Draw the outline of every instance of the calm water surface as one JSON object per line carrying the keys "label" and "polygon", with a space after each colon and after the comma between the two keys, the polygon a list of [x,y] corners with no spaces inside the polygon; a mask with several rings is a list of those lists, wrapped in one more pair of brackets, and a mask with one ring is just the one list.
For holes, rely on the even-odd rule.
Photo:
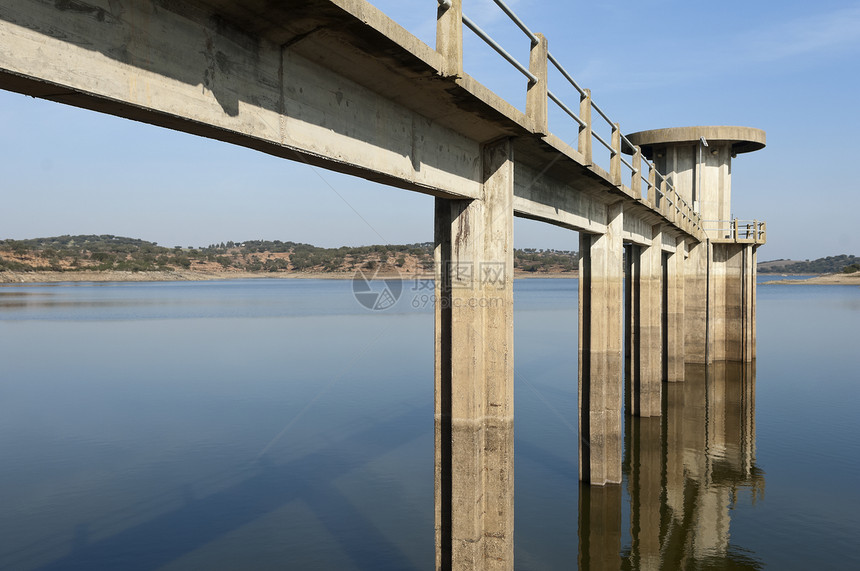
{"label": "calm water surface", "polygon": [[[430,306],[413,310],[411,281],[394,309],[372,313],[355,302],[349,281],[262,280],[252,281],[1,287],[0,303],[0,569],[431,569],[433,564],[433,318]],[[755,369],[690,369],[688,383],[666,385],[663,419],[626,420],[624,484],[590,491],[577,483],[576,446],[577,288],[574,280],[523,280],[515,283],[516,417],[516,563],[518,569],[621,568],[860,568],[855,539],[860,535],[860,444],[860,361],[860,288],[848,286],[760,286],[758,293],[758,359]]]}

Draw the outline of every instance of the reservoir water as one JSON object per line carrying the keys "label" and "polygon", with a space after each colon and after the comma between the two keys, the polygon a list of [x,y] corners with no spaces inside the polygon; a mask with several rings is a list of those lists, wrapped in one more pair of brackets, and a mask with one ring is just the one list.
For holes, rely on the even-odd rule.
{"label": "reservoir water", "polygon": [[[350,281],[256,280],[250,281],[0,286],[0,570],[432,569],[433,559],[433,315],[420,284],[406,282],[398,303],[387,311],[369,311],[354,300]],[[515,548],[517,569],[623,568],[754,569],[860,569],[856,540],[860,533],[860,359],[860,286],[760,285],[758,291],[758,357],[755,367],[690,368],[688,382],[664,386],[664,417],[626,420],[624,483],[601,489],[582,488],[577,481],[577,281],[532,279],[515,282]]]}

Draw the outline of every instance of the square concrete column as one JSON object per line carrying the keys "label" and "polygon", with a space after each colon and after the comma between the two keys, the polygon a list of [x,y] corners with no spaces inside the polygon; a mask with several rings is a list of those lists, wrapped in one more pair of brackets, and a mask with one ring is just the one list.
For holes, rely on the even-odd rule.
{"label": "square concrete column", "polygon": [[729,243],[718,243],[713,245],[712,278],[714,313],[714,360],[719,361],[746,362],[752,361],[754,353],[755,307],[755,258],[754,245]]}
{"label": "square concrete column", "polygon": [[656,224],[652,230],[652,241],[649,247],[631,248],[631,253],[639,257],[634,266],[640,270],[633,276],[635,296],[633,311],[636,317],[634,324],[635,332],[634,339],[638,347],[634,350],[635,358],[633,364],[632,389],[630,414],[644,417],[659,416],[661,410],[663,370],[663,337],[662,333],[663,307],[662,228]]}
{"label": "square concrete column", "polygon": [[624,408],[630,415],[633,408],[633,401],[634,387],[639,385],[639,328],[640,318],[638,313],[641,306],[639,302],[640,292],[640,246],[633,244],[626,244],[624,248],[624,260],[625,266],[624,277]]}
{"label": "square concrete column", "polygon": [[684,265],[685,277],[685,303],[684,324],[685,346],[685,362],[693,364],[706,364],[713,362],[714,356],[713,342],[714,338],[713,327],[713,293],[711,286],[711,244],[707,241],[688,244],[688,257]]}
{"label": "square concrete column", "polygon": [[684,381],[685,359],[685,272],[684,268],[686,251],[685,241],[680,237],[676,242],[676,251],[668,256],[666,272],[666,309],[665,307],[667,329],[664,335],[666,342],[665,352],[667,356],[666,363],[665,380],[669,382]]}
{"label": "square concrete column", "polygon": [[740,285],[737,264],[737,260],[733,259],[735,247],[724,244],[714,244],[711,251],[710,276],[710,297],[712,301],[712,310],[709,316],[712,323],[713,341],[710,346],[714,349],[711,361],[723,361],[733,354],[738,345],[738,337],[742,331],[735,326],[738,317],[737,313],[740,307],[739,290]]}
{"label": "square concrete column", "polygon": [[750,363],[756,359],[756,313],[757,271],[757,245],[747,245],[744,249],[743,302],[744,329],[743,346],[743,362]]}
{"label": "square concrete column", "polygon": [[513,161],[511,144],[508,140],[483,148],[483,194],[480,200],[450,200],[437,198],[435,220],[436,298],[435,439],[436,444],[435,515],[437,569],[513,569],[513,255]]}
{"label": "square concrete column", "polygon": [[579,474],[582,481],[598,485],[621,482],[622,422],[623,354],[623,208],[620,203],[607,207],[607,232],[601,235],[580,234],[579,321]]}

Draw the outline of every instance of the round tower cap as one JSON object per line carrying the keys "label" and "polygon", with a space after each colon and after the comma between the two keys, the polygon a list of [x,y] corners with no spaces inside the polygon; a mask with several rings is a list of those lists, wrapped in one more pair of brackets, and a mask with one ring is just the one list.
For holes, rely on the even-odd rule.
{"label": "round tower cap", "polygon": [[[646,156],[652,156],[653,149],[658,146],[695,143],[703,139],[709,143],[730,143],[732,147],[732,155],[760,150],[766,146],[766,135],[764,130],[749,127],[733,126],[691,126],[642,131],[625,135],[632,144],[640,147]],[[625,143],[622,150],[628,154],[632,154],[633,150]]]}

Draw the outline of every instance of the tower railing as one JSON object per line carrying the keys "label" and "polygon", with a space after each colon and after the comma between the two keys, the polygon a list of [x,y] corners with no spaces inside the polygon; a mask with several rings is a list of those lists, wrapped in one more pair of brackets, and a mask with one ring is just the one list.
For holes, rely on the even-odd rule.
{"label": "tower railing", "polygon": [[[527,93],[526,114],[534,123],[535,131],[550,134],[547,108],[549,100],[578,124],[579,135],[576,144],[571,146],[582,158],[583,164],[603,171],[609,180],[633,198],[648,204],[672,222],[689,231],[697,230],[704,234],[701,217],[678,193],[667,177],[658,171],[653,163],[643,156],[641,149],[622,134],[618,123],[612,121],[608,114],[592,100],[591,91],[582,87],[549,50],[546,38],[532,31],[503,0],[492,0],[498,7],[524,34],[530,42],[530,61],[528,67],[520,62],[461,10],[461,0],[437,0],[442,12],[456,7],[462,23],[527,78]],[[548,67],[550,63],[579,94],[579,108],[577,112],[549,87]],[[593,129],[592,110],[610,127],[610,142]],[[595,164],[593,146],[594,140],[608,151],[609,163]],[[459,58],[457,69],[462,69],[462,43],[455,57]],[[622,156],[622,151],[632,155],[630,161]],[[629,176],[629,185],[621,182]],[[622,165],[627,176],[622,177]]]}
{"label": "tower railing", "polygon": [[766,242],[766,222],[755,220],[744,220],[734,219],[732,220],[707,220],[702,222],[706,225],[704,229],[710,240],[717,243],[743,243],[762,244]]}

